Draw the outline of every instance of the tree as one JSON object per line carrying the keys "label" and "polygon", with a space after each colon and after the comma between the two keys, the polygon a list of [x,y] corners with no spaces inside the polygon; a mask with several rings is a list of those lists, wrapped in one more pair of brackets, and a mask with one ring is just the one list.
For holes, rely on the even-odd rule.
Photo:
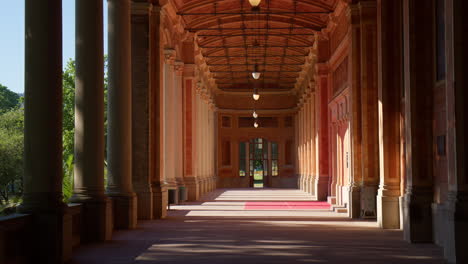
{"label": "tree", "polygon": [[0,113],[2,113],[10,110],[18,106],[20,98],[21,97],[17,94],[9,90],[7,87],[0,84]]}
{"label": "tree", "polygon": [[0,194],[3,201],[8,202],[11,194],[21,194],[21,187],[15,191],[13,187],[22,185],[17,182],[21,182],[23,173],[23,163],[24,141],[23,130],[24,132],[24,112],[22,108],[16,108],[0,115]]}

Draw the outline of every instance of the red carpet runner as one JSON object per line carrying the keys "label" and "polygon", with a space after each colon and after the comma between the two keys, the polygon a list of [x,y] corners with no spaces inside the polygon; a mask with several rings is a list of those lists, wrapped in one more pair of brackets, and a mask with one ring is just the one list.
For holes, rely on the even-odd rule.
{"label": "red carpet runner", "polygon": [[304,201],[292,201],[288,202],[246,202],[243,210],[309,210],[314,209],[329,210],[331,206],[330,204],[326,202]]}

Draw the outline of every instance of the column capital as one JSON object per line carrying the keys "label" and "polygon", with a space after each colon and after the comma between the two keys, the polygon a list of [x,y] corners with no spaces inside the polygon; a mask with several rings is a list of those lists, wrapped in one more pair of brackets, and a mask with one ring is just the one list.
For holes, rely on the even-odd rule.
{"label": "column capital", "polygon": [[164,62],[167,64],[173,65],[175,61],[176,55],[176,51],[173,49],[171,49],[167,48],[169,49],[164,49]]}
{"label": "column capital", "polygon": [[177,77],[178,76],[183,76],[185,66],[183,62],[181,61],[175,61],[174,64],[174,69]]}

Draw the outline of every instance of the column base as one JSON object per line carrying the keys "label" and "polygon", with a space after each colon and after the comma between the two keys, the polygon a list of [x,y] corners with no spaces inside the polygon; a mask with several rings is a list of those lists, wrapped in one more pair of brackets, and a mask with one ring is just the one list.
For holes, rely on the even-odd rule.
{"label": "column base", "polygon": [[167,186],[163,184],[158,183],[152,187],[153,197],[153,215],[154,219],[162,219],[166,218],[167,214],[168,199]]}
{"label": "column base", "polygon": [[329,179],[328,175],[320,175],[317,177],[315,177],[316,194],[318,202],[319,201],[327,201],[328,193],[328,185]]}
{"label": "column base", "polygon": [[137,222],[137,196],[133,193],[127,195],[109,194],[108,196],[111,198],[112,202],[113,213],[114,229],[132,229],[136,228]]}
{"label": "column base", "polygon": [[361,188],[358,186],[350,186],[349,193],[349,207],[348,205],[349,211],[349,217],[355,219],[357,219],[361,217]]}
{"label": "column base", "polygon": [[66,207],[58,209],[53,208],[48,212],[37,212],[25,211],[19,208],[19,212],[33,215],[30,231],[30,240],[29,242],[31,246],[28,253],[29,257],[27,263],[34,263],[40,260],[44,263],[59,264],[67,262],[71,259],[73,243],[72,234],[72,217],[66,211]]}
{"label": "column base", "polygon": [[442,224],[437,226],[437,222],[435,223],[434,230],[435,234],[433,235],[437,238],[437,232],[439,232],[439,239],[437,239],[437,243],[444,248],[444,255],[450,263],[468,263],[468,252],[466,249],[466,245],[468,245],[468,238],[466,234],[468,234],[468,193],[458,192],[450,192],[448,196],[448,200],[444,206],[438,211],[443,213],[440,215],[443,221]]}
{"label": "column base", "polygon": [[185,183],[186,181],[186,185],[187,197],[188,201],[196,201],[199,199],[200,195],[200,191],[199,189],[200,187],[197,180],[195,178],[191,177],[190,178],[186,178]]}
{"label": "column base", "polygon": [[137,198],[137,216],[138,220],[152,220],[153,218],[153,194],[150,188],[149,187],[143,191],[139,191],[137,187],[135,190]]}
{"label": "column base", "polygon": [[362,218],[366,218],[375,219],[377,216],[376,199],[378,186],[376,184],[375,186],[371,185],[363,185],[361,188],[361,206],[360,204],[361,210],[360,217]]}
{"label": "column base", "polygon": [[81,204],[81,229],[80,239],[83,243],[98,242],[106,241],[111,240],[112,236],[113,223],[112,214],[112,203],[110,199],[104,196],[94,199],[87,199],[83,200],[78,197],[72,197],[69,202]]}
{"label": "column base", "polygon": [[413,186],[405,195],[403,212],[404,210],[403,223],[404,239],[409,242],[416,243],[425,243],[433,241],[432,226],[432,206],[433,196],[431,187],[415,187]]}
{"label": "column base", "polygon": [[380,192],[377,196],[377,221],[380,227],[384,229],[400,229],[400,196],[393,197],[383,196]]}

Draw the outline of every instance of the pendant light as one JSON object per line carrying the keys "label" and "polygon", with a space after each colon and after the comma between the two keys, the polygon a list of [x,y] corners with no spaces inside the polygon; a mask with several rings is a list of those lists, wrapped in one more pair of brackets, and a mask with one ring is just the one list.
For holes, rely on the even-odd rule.
{"label": "pendant light", "polygon": [[258,65],[256,64],[255,63],[254,70],[252,73],[252,77],[256,80],[258,80],[259,79],[261,74],[258,70]]}
{"label": "pendant light", "polygon": [[258,92],[257,88],[254,88],[253,98],[255,101],[259,100],[260,96]]}
{"label": "pendant light", "polygon": [[258,118],[258,115],[254,109],[252,116],[253,114],[253,116],[255,119]]}
{"label": "pendant light", "polygon": [[261,1],[262,0],[249,0],[249,2],[252,7],[256,7],[259,6],[259,5]]}
{"label": "pendant light", "polygon": [[254,126],[256,128],[258,128],[259,125],[258,124],[256,120],[255,119]]}

